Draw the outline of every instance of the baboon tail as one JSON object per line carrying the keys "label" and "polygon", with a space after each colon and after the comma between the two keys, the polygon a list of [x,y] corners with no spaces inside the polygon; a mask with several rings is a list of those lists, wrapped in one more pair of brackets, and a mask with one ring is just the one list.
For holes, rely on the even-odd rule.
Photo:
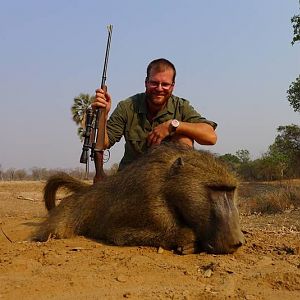
{"label": "baboon tail", "polygon": [[46,209],[49,211],[55,207],[56,193],[58,189],[62,187],[66,188],[72,192],[76,193],[84,190],[91,186],[90,185],[83,182],[72,177],[67,174],[62,172],[52,176],[48,179],[46,184],[44,188],[44,201]]}

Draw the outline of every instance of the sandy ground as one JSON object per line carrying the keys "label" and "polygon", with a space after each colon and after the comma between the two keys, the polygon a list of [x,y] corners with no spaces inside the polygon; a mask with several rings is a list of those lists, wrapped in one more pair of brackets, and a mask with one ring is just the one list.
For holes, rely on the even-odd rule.
{"label": "sandy ground", "polygon": [[0,243],[0,299],[174,299],[300,299],[300,210],[293,210],[280,214],[268,216],[252,215],[241,215],[242,226],[246,239],[246,244],[235,253],[230,255],[209,255],[204,253],[184,256],[180,256],[168,251],[159,251],[155,248],[141,247],[116,247],[81,237],[65,240],[51,240],[45,243],[36,243],[27,241],[28,237],[46,213],[42,201],[43,182],[0,182],[0,216],[1,220]]}

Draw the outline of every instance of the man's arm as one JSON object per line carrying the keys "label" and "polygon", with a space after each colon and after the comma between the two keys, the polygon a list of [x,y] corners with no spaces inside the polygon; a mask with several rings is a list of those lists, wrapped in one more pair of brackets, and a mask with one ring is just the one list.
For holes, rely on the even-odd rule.
{"label": "man's arm", "polygon": [[[189,138],[191,140],[203,145],[214,145],[217,140],[217,136],[213,127],[209,124],[203,122],[199,123],[179,122],[179,125],[176,130],[173,137],[176,141],[176,136],[185,137]],[[148,145],[159,144],[167,137],[171,135],[171,119],[165,122],[156,126],[150,134],[149,134],[147,139]]]}
{"label": "man's arm", "polygon": [[186,136],[193,140],[195,140],[198,144],[205,145],[212,145],[216,144],[217,138],[217,136],[214,129],[210,124],[204,123],[195,123],[183,122],[179,122],[179,126],[176,130],[175,134],[182,135]]}

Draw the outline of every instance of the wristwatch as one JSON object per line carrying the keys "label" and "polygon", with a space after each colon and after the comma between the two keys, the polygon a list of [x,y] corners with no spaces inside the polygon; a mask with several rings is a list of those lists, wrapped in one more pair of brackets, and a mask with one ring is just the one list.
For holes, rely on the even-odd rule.
{"label": "wristwatch", "polygon": [[170,124],[170,136],[174,135],[174,134],[179,126],[180,122],[176,119],[173,119]]}

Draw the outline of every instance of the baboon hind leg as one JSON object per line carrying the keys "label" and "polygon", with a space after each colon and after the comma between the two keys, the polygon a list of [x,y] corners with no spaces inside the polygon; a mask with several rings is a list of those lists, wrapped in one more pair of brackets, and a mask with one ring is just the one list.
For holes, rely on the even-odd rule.
{"label": "baboon hind leg", "polygon": [[175,230],[162,230],[127,228],[116,228],[110,231],[110,234],[108,240],[117,245],[140,246],[148,246],[161,247],[165,249],[172,250],[176,250],[180,254],[190,254],[196,252],[196,237],[193,231],[189,228],[178,228]]}
{"label": "baboon hind leg", "polygon": [[61,220],[57,219],[53,220],[52,219],[48,219],[40,224],[38,229],[35,232],[32,237],[32,240],[44,242],[51,238],[58,239],[70,238],[76,235],[75,228],[65,220]]}
{"label": "baboon hind leg", "polygon": [[160,236],[159,232],[150,229],[132,228],[113,228],[115,229],[111,229],[107,235],[107,240],[108,240],[117,245],[140,246],[160,246]]}
{"label": "baboon hind leg", "polygon": [[185,227],[178,229],[177,234],[175,238],[177,242],[177,250],[176,248],[177,253],[184,255],[190,254],[197,253],[198,249],[196,236],[194,232],[191,228]]}

